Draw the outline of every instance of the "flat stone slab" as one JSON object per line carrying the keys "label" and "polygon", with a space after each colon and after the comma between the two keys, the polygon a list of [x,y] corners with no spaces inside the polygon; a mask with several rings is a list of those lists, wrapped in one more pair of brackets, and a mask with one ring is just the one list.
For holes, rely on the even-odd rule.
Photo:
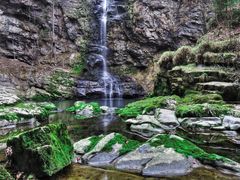
{"label": "flat stone slab", "polygon": [[161,134],[165,132],[163,129],[157,127],[153,127],[153,125],[145,123],[144,124],[134,125],[133,123],[130,127],[130,130],[134,132],[138,133],[146,137],[152,137],[152,136],[157,134]]}
{"label": "flat stone slab", "polygon": [[175,114],[175,111],[164,109],[156,109],[155,116],[156,119],[162,124],[172,127],[172,128],[178,126],[179,124],[179,123]]}
{"label": "flat stone slab", "polygon": [[210,129],[216,127],[220,127],[222,124],[222,122],[220,118],[216,117],[203,117],[201,118],[185,118],[181,120],[181,126],[188,128],[195,129],[207,129],[205,128]]}
{"label": "flat stone slab", "polygon": [[133,124],[137,124],[150,123],[155,125],[159,127],[161,127],[161,125],[157,119],[152,115],[138,115],[140,116],[136,116],[138,117],[134,119],[130,119],[126,120],[126,123]]}
{"label": "flat stone slab", "polygon": [[155,157],[161,154],[162,151],[161,148],[154,148],[147,144],[145,144],[143,145],[134,151],[127,154],[116,161],[115,165],[116,169],[121,170],[129,171],[132,172],[141,173],[142,170],[147,163]]}
{"label": "flat stone slab", "polygon": [[102,152],[97,154],[89,160],[88,163],[90,166],[99,167],[105,167],[110,166],[113,161],[120,156],[118,155],[120,154],[116,153]]}
{"label": "flat stone slab", "polygon": [[194,165],[194,161],[193,158],[187,158],[181,154],[178,153],[173,150],[174,149],[169,148],[168,149],[164,149],[164,151],[159,155],[155,157],[149,162],[147,164],[145,168],[143,169],[142,174],[145,176],[153,176],[157,177],[168,176],[179,176],[184,175],[190,172],[192,169]]}

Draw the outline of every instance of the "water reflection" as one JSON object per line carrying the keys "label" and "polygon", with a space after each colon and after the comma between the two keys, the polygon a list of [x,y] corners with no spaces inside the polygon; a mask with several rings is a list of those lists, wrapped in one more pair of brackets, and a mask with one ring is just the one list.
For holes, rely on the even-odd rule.
{"label": "water reflection", "polygon": [[96,118],[92,118],[81,120],[75,118],[75,114],[68,112],[62,111],[65,109],[73,105],[75,101],[67,101],[55,102],[58,108],[59,112],[55,114],[53,114],[49,117],[49,121],[50,123],[55,122],[59,122],[64,123],[67,125],[69,133],[71,137],[74,141],[77,141],[83,138],[95,135],[106,134],[113,132],[118,132],[124,134],[126,134],[125,129],[125,123],[118,119],[114,113],[114,109],[117,107],[123,107],[128,103],[129,103],[135,100],[131,99],[114,98],[110,103],[109,99],[103,99],[105,98],[101,99],[88,99],[83,101],[88,102],[97,102],[102,106],[108,106],[107,111],[108,112],[101,116]]}

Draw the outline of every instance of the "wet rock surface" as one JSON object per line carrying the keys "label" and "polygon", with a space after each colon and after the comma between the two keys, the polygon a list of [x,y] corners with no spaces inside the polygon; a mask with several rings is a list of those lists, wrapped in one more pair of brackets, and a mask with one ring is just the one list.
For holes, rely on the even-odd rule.
{"label": "wet rock surface", "polygon": [[[200,162],[209,164],[213,164],[223,168],[231,169],[235,171],[240,171],[238,163],[214,154],[208,154],[193,144],[175,135],[159,135],[155,136],[146,142],[138,145],[133,149],[122,154],[121,151],[124,146],[129,143],[130,139],[120,146],[117,142],[111,141],[118,135],[113,133],[105,136],[99,136],[100,139],[96,142],[92,138],[96,139],[96,137],[92,137],[82,140],[74,144],[74,150],[77,154],[75,162],[86,164],[99,167],[115,167],[116,169],[130,172],[139,173],[143,175],[159,177],[174,176],[185,175],[189,173],[194,169],[202,165]],[[110,143],[112,148],[106,148]]]}
{"label": "wet rock surface", "polygon": [[[103,82],[96,80],[79,80],[77,84],[77,96],[82,97],[101,97],[104,95],[105,91],[104,87],[103,86]],[[135,82],[134,81],[133,79],[129,78],[128,78],[126,82],[124,79],[119,80],[119,82],[118,82],[121,89],[121,91],[122,97],[129,98],[134,98],[144,96],[146,93],[142,87]],[[119,93],[117,91],[113,91],[113,95],[115,96]]]}
{"label": "wet rock surface", "polygon": [[160,49],[171,48],[175,48],[181,45],[192,44],[190,43],[196,42],[197,38],[203,35],[206,28],[206,24],[212,15],[210,6],[210,2],[206,1],[196,2],[182,1],[184,2],[172,1],[152,1],[133,0],[124,3],[123,7],[128,14],[128,16],[123,18],[119,21],[111,22],[111,26],[109,26],[109,41],[111,65],[120,66],[129,65],[141,68],[147,67],[151,62],[152,56]]}
{"label": "wet rock surface", "polygon": [[[5,1],[0,3],[0,20],[1,18],[0,35],[1,39],[0,46],[0,63],[1,75],[5,76],[9,79],[7,83],[12,83],[14,88],[18,90],[12,94],[13,88],[8,86],[8,84],[3,84],[0,92],[8,93],[8,98],[13,97],[13,100],[7,99],[1,96],[3,100],[11,102],[17,99],[15,95],[20,95],[30,99],[31,97],[26,96],[28,90],[35,87],[37,94],[49,97],[53,94],[49,87],[49,79],[57,68],[62,68],[66,70],[70,70],[78,63],[79,63],[76,56],[82,48],[89,37],[91,20],[91,3],[86,1],[72,0],[74,1],[67,1],[63,0],[59,1],[49,1],[45,0],[41,1],[31,0],[29,1]],[[65,97],[72,97],[75,92],[69,89],[67,90],[72,94]],[[64,84],[58,83],[62,85],[62,89],[64,89]],[[67,91],[61,90],[60,94]]]}

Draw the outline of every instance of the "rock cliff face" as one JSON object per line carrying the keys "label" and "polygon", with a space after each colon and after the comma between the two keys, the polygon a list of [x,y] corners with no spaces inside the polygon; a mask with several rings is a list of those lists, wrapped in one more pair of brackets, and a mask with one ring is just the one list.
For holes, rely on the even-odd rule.
{"label": "rock cliff face", "polygon": [[[75,0],[68,1],[64,0],[40,0],[42,1],[32,0],[27,1],[23,0],[8,0],[0,2],[0,63],[1,73],[9,78],[12,85],[16,88],[16,92],[21,95],[27,95],[32,96],[41,91],[41,95],[52,95],[51,88],[50,86],[52,77],[56,70],[60,71],[69,72],[78,62],[78,53],[83,50],[86,43],[91,33],[90,27],[91,19],[90,13],[91,3],[87,1]],[[70,89],[64,88],[67,84],[63,83],[56,84],[62,87],[62,91],[58,91],[58,96],[63,96],[62,93],[66,90],[73,91],[73,85]],[[71,96],[71,92],[66,96]],[[27,89],[31,89],[27,93]]]}
{"label": "rock cliff face", "polygon": [[[110,26],[109,41],[111,51],[110,55],[111,65],[116,72],[120,74],[127,73],[131,74],[139,70],[143,70],[144,77],[151,72],[144,70],[145,69],[153,65],[154,56],[161,51],[168,49],[174,49],[180,46],[195,43],[199,37],[201,37],[206,31],[207,27],[207,23],[214,14],[211,12],[211,1],[167,0],[130,0],[125,2],[124,10],[128,13],[122,21],[113,21]],[[141,81],[145,78],[132,76]],[[149,78],[144,84],[152,83]],[[150,86],[146,86],[147,91]]]}
{"label": "rock cliff face", "polygon": [[[91,48],[89,52],[87,46],[96,40],[97,28],[96,18],[94,14],[94,8],[99,1],[94,0],[6,0],[0,2],[0,65],[1,75],[6,76],[11,87],[15,87],[16,94],[26,97],[72,97],[76,91],[75,81],[80,77],[84,80],[89,74],[90,69],[85,67],[85,61],[89,65],[89,59],[87,53],[91,53]],[[109,65],[114,74],[120,75],[119,79],[123,81],[128,80],[123,82],[123,86],[126,91],[133,91],[127,95],[136,94],[143,90],[138,86],[130,87],[138,82],[142,77],[135,77],[136,73],[152,65],[153,57],[160,51],[166,49],[173,49],[181,45],[194,43],[205,31],[206,27],[206,23],[212,15],[210,9],[210,5],[209,1],[191,1],[183,0],[179,1],[173,0],[169,1],[163,0],[159,1],[145,0],[139,0],[119,1],[111,0],[112,7],[109,12],[110,22],[108,26]],[[56,77],[56,74],[61,74],[62,71],[67,76],[61,77]]]}

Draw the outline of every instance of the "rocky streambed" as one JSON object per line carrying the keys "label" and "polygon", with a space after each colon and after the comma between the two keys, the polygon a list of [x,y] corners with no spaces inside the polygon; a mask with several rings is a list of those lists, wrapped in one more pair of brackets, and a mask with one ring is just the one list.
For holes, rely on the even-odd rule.
{"label": "rocky streambed", "polygon": [[[117,179],[120,175],[124,179],[144,179],[144,177],[164,177],[168,179],[190,179],[195,177],[218,179],[239,179],[240,166],[239,151],[239,109],[235,106],[226,104],[218,94],[206,94],[191,92],[184,97],[172,96],[163,96],[147,98],[130,103],[117,100],[113,103],[117,108],[109,108],[104,100],[92,102],[93,100],[72,102],[74,101],[55,103],[57,107],[50,103],[51,107],[48,112],[46,120],[41,121],[38,116],[33,115],[29,118],[35,118],[38,123],[31,126],[19,126],[15,122],[15,128],[11,129],[1,137],[1,162],[8,164],[4,177],[8,176],[14,178],[20,176],[24,179],[30,178],[57,179],[69,179],[73,178],[92,179]],[[40,110],[48,103],[34,103]],[[24,119],[20,118],[19,123]]]}

